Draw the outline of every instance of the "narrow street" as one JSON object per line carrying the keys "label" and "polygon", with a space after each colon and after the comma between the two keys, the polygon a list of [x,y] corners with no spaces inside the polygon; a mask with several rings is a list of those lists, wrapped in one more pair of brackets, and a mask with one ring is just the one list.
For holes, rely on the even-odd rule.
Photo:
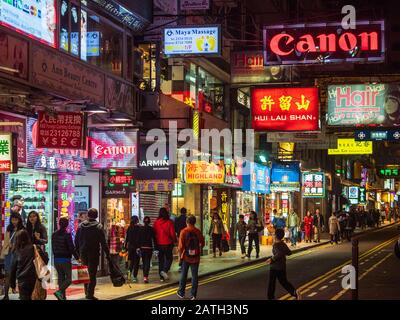
{"label": "narrow street", "polygon": [[[351,255],[351,244],[347,241],[338,245],[328,244],[293,255],[288,258],[288,277],[295,287],[299,287],[304,300],[352,299],[350,291],[343,291],[341,284],[344,275],[341,271],[342,267],[350,263]],[[400,299],[400,292],[397,285],[400,280],[400,274],[393,271],[398,270],[398,261],[393,255],[394,241],[399,237],[398,224],[384,229],[373,231],[361,237],[359,246],[360,258],[360,286],[359,299]],[[227,273],[223,273],[200,280],[198,299],[215,300],[223,299],[232,300],[266,300],[267,285],[269,272],[265,262],[255,265],[238,269]],[[176,287],[135,298],[143,300],[175,300],[179,299],[176,295]],[[291,299],[282,288],[277,284],[276,297],[282,300]],[[191,288],[188,283],[187,289]]]}

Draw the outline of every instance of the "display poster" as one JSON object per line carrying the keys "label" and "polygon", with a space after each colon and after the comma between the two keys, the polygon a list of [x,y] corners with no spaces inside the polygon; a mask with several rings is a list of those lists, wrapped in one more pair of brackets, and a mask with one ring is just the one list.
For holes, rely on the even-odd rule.
{"label": "display poster", "polygon": [[312,172],[306,171],[308,172],[302,172],[302,194],[303,198],[324,198],[325,194],[325,176],[324,172]]}

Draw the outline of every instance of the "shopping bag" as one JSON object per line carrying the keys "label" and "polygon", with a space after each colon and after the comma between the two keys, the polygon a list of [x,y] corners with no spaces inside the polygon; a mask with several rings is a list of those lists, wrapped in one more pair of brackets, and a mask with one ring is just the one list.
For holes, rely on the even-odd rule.
{"label": "shopping bag", "polygon": [[222,244],[221,242],[222,247],[222,251],[224,252],[228,252],[230,250],[228,241],[226,240],[222,240]]}
{"label": "shopping bag", "polygon": [[49,273],[50,275],[50,270],[47,265],[48,261],[48,256],[39,248],[35,245],[33,245],[34,249],[34,259],[33,261],[38,279],[42,279],[48,275]]}
{"label": "shopping bag", "polygon": [[37,278],[34,289],[32,293],[31,299],[34,300],[46,300],[47,296],[47,292],[46,289],[43,288],[42,281],[38,279]]}
{"label": "shopping bag", "polygon": [[88,271],[88,267],[83,265],[73,265],[72,268],[72,284],[86,284],[90,282],[89,272]]}

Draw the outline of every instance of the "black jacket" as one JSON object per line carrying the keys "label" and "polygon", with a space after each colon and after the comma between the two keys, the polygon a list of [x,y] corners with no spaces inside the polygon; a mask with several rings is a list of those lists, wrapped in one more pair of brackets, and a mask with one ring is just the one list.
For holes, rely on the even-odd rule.
{"label": "black jacket", "polygon": [[131,226],[128,227],[127,233],[126,235],[125,246],[129,251],[134,250],[135,250],[140,247],[140,231],[141,227],[138,225],[134,225],[133,227]]}
{"label": "black jacket", "polygon": [[16,282],[18,279],[18,284],[23,287],[26,285],[32,286],[30,285],[36,282],[37,277],[35,267],[33,262],[34,258],[34,250],[33,245],[27,245],[24,249],[16,251],[14,254],[11,266],[10,277],[10,284],[11,288],[16,288]]}
{"label": "black jacket", "polygon": [[187,221],[187,216],[185,215],[181,215],[175,219],[174,228],[175,226],[175,231],[178,237],[179,237],[181,231],[187,227],[187,224],[186,219]]}
{"label": "black jacket", "polygon": [[288,247],[284,242],[281,241],[274,243],[272,251],[273,255],[271,259],[271,263],[270,268],[273,270],[286,270],[286,256],[288,256],[292,254],[291,250]]}
{"label": "black jacket", "polygon": [[324,226],[324,218],[322,214],[319,215],[320,217],[320,225],[318,226],[318,215],[316,214],[314,214],[313,217],[313,225],[316,227],[322,227]]}
{"label": "black jacket", "polygon": [[140,247],[143,248],[154,248],[155,240],[155,236],[153,228],[150,226],[144,226],[140,228]]}
{"label": "black jacket", "polygon": [[52,234],[52,251],[55,259],[56,258],[67,258],[71,259],[73,255],[78,260],[78,256],[75,249],[72,238],[72,235],[64,230],[58,230]]}
{"label": "black jacket", "polygon": [[99,257],[100,253],[100,245],[108,258],[110,254],[109,249],[105,237],[105,233],[101,224],[94,219],[90,219],[81,223],[77,231],[75,239],[75,247],[80,257],[88,258],[86,257]]}

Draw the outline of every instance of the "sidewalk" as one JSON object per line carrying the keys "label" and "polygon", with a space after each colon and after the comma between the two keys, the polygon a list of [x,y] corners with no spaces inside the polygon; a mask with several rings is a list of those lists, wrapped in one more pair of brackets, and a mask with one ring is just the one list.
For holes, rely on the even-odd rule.
{"label": "sidewalk", "polygon": [[[143,283],[143,277],[142,270],[139,270],[138,283],[132,284],[126,284],[120,288],[113,287],[108,276],[98,278],[95,296],[102,300],[114,300],[131,298],[162,289],[177,285],[179,281],[178,263],[175,260],[169,273],[170,280],[163,283],[159,282],[158,266],[154,266],[151,271],[148,284]],[[260,258],[255,260],[255,253],[253,248],[253,254],[251,259],[246,258],[242,260],[240,249],[224,253],[222,257],[213,258],[213,255],[202,256],[199,271],[199,278],[209,276],[217,273],[224,272],[244,266],[258,263],[264,261],[272,255],[272,245],[267,246],[260,246]],[[67,296],[69,300],[85,300],[83,285],[72,285],[67,292]],[[292,251],[297,252],[306,250],[323,245],[329,242],[327,233],[322,235],[321,243],[307,243],[303,242],[298,244]],[[47,300],[56,300],[53,294],[54,290],[48,290],[48,296]],[[356,233],[363,233],[367,231],[376,230],[374,229],[368,229],[364,230],[356,229]],[[10,299],[14,300],[18,299],[18,295],[10,295]],[[390,226],[389,222],[379,228]]]}

